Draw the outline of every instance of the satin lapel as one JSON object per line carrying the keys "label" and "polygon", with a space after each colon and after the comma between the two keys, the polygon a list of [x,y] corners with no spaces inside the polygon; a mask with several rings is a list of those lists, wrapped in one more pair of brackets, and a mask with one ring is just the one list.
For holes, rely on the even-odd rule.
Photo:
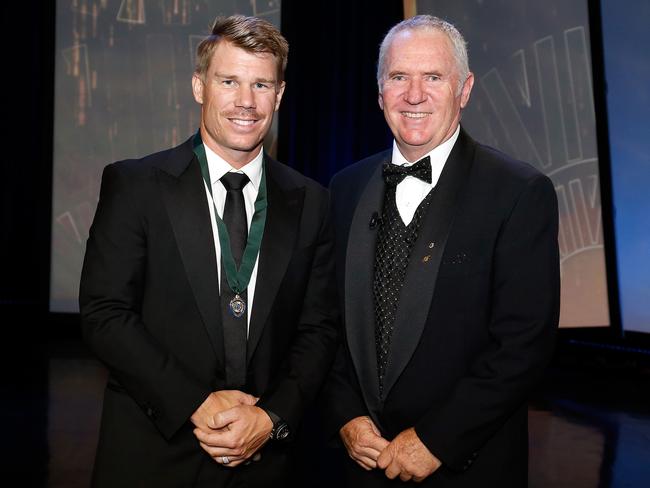
{"label": "satin lapel", "polygon": [[467,178],[473,160],[474,146],[462,131],[446,163],[421,226],[419,235],[411,254],[400,298],[394,325],[384,386],[386,397],[411,358],[420,339],[427,320],[441,261],[462,190]]}
{"label": "satin lapel", "polygon": [[165,205],[186,273],[205,327],[216,355],[222,365],[224,356],[219,307],[219,288],[214,241],[205,190],[198,162],[193,154],[190,141],[174,150],[168,159],[159,165],[164,172],[159,172],[159,181]]}
{"label": "satin lapel", "polygon": [[[376,167],[371,173],[354,212],[348,236],[345,266],[345,319],[347,340],[366,404],[375,422],[381,409],[380,405],[375,343],[375,319],[372,286],[377,228],[371,229],[369,224],[375,213],[381,214],[385,187],[382,175],[382,167],[383,159],[378,159]],[[360,189],[364,182],[360,182]]]}
{"label": "satin lapel", "polygon": [[259,255],[257,278],[251,317],[247,349],[247,361],[250,361],[261,336],[281,284],[294,249],[297,230],[299,226],[304,198],[304,187],[286,187],[287,178],[282,177],[280,164],[265,155],[268,207],[265,227]]}

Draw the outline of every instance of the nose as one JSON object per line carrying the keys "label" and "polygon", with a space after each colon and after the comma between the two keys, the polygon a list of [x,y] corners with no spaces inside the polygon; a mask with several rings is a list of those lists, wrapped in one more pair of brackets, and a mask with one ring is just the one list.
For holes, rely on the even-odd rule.
{"label": "nose", "polygon": [[235,102],[236,106],[244,108],[255,108],[255,100],[254,93],[252,87],[247,84],[243,83],[239,87],[237,93],[237,97]]}
{"label": "nose", "polygon": [[408,85],[404,98],[408,103],[413,105],[421,103],[425,100],[425,92],[424,92],[421,79],[414,77],[409,80]]}

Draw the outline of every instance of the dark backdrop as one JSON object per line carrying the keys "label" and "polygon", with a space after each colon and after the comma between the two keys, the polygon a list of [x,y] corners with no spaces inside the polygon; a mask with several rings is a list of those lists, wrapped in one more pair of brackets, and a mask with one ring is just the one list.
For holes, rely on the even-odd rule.
{"label": "dark backdrop", "polygon": [[51,190],[53,94],[54,2],[39,2],[33,5],[17,2],[1,2],[2,106],[2,175],[0,179],[0,321],[1,327],[0,368],[1,382],[0,410],[1,428],[0,455],[3,473],[15,474],[16,485],[25,486],[39,486],[45,478],[47,463],[46,422],[47,388],[47,361],[44,348],[44,338],[50,327],[47,310],[48,302]]}
{"label": "dark backdrop", "polygon": [[389,147],[392,141],[377,102],[376,63],[379,44],[389,28],[403,18],[402,1],[378,2],[370,0],[326,2],[317,15],[308,15],[306,2],[285,0],[282,3],[282,30],[290,45],[289,63],[287,70],[287,86],[280,114],[278,154],[280,160],[326,185],[335,172],[357,160]]}

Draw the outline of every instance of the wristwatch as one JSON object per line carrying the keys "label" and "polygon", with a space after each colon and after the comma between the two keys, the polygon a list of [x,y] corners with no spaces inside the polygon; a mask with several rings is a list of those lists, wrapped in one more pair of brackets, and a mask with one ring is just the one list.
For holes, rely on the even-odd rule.
{"label": "wristwatch", "polygon": [[267,414],[273,422],[273,426],[270,435],[270,440],[280,441],[284,440],[288,438],[290,434],[290,430],[289,425],[278,416],[274,413],[266,409],[264,409]]}

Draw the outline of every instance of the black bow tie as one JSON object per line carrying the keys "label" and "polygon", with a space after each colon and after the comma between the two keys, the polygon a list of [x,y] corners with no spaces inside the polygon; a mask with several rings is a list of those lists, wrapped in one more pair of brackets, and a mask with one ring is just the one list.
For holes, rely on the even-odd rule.
{"label": "black bow tie", "polygon": [[414,164],[409,166],[402,166],[386,162],[383,167],[383,176],[387,185],[390,186],[396,186],[407,176],[413,176],[427,183],[431,183],[432,179],[432,172],[431,168],[430,157],[427,156]]}

